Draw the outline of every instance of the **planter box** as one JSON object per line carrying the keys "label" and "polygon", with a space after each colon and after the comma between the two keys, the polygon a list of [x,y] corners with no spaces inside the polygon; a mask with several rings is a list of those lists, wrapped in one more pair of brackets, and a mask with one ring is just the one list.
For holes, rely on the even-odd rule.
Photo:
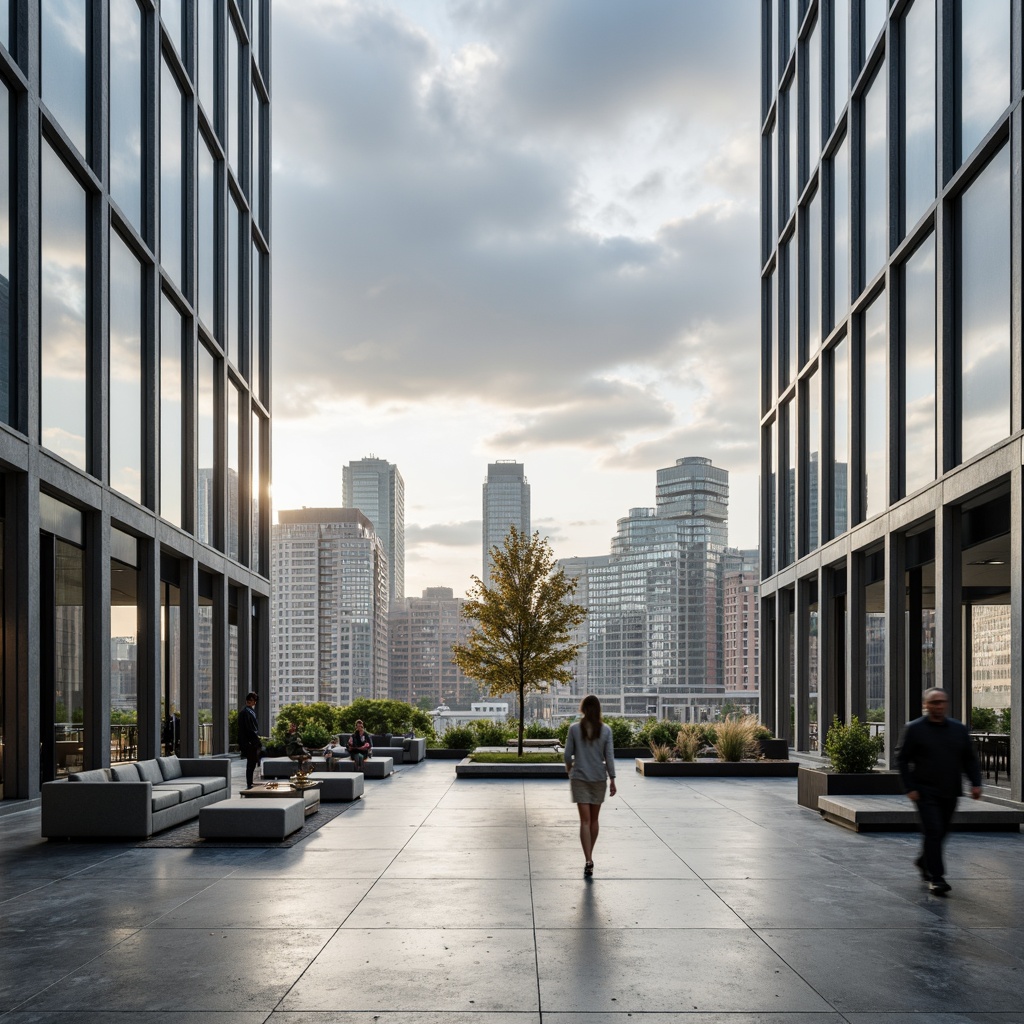
{"label": "planter box", "polygon": [[885,770],[862,773],[840,773],[818,768],[811,768],[799,765],[797,794],[798,804],[814,811],[819,811],[818,800],[820,796],[871,795],[898,795],[904,792],[898,772]]}
{"label": "planter box", "polygon": [[471,752],[470,750],[458,748],[426,748],[426,759],[461,760],[466,758]]}
{"label": "planter box", "polygon": [[627,759],[634,760],[640,758],[650,758],[650,749],[647,747],[614,747],[614,757],[617,759]]}
{"label": "planter box", "polygon": [[456,774],[458,778],[530,778],[567,780],[567,775],[564,764],[554,763],[517,764],[473,763],[466,758],[456,766]]}
{"label": "planter box", "polygon": [[647,758],[636,758],[636,771],[642,775],[650,777],[695,778],[724,778],[745,777],[754,778],[795,777],[799,766],[796,761],[750,761],[732,762],[710,761],[681,762],[677,761],[660,762]]}
{"label": "planter box", "polygon": [[789,757],[789,749],[787,740],[772,737],[758,740],[759,745],[762,756],[769,759],[778,760],[787,760]]}

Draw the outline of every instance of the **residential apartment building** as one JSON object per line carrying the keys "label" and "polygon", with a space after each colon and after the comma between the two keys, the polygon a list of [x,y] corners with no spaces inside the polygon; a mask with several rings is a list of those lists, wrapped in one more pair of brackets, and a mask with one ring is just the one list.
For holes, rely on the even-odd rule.
{"label": "residential apartment building", "polygon": [[441,705],[464,709],[481,697],[480,684],[462,673],[452,661],[451,647],[455,642],[465,642],[474,625],[461,614],[467,601],[455,597],[452,588],[435,587],[425,589],[419,598],[405,598],[392,605],[389,616],[389,697],[432,709]]}
{"label": "residential apartment building", "polygon": [[387,633],[388,577],[386,552],[369,519],[356,508],[305,508],[279,511],[272,535],[273,583],[271,661],[271,716],[284,704],[322,701],[343,706],[360,697],[383,698],[388,694],[388,642]]}
{"label": "residential apartment building", "polygon": [[758,550],[727,549],[723,559],[723,688],[727,693],[742,694],[746,696],[759,694],[759,637],[758,626],[760,563]]}
{"label": "residential apartment building", "polygon": [[529,536],[531,532],[531,499],[530,486],[525,477],[525,467],[513,460],[500,460],[488,466],[487,477],[483,485],[482,518],[483,524],[482,531],[483,537],[482,579],[487,584],[492,564],[490,554],[492,547],[501,548],[512,525],[521,533]]}
{"label": "residential apartment building", "polygon": [[[922,688],[936,683],[950,692],[951,714],[967,720],[974,705],[1012,707],[1010,793],[1021,799],[1021,703],[1022,591],[1022,338],[1022,30],[1020,5],[1009,0],[915,0],[893,4],[822,0],[765,0],[762,4],[762,378],[761,401],[762,498],[761,683],[765,720],[797,749],[820,750],[825,736],[814,723],[883,713],[887,759],[891,760],[899,727],[920,711]],[[1008,652],[1005,689],[974,689],[974,664],[1000,664],[999,650]],[[973,634],[977,608],[999,604],[1011,614],[986,617],[980,637]]]}
{"label": "residential apartment building", "polygon": [[357,508],[370,519],[387,555],[389,571],[389,601],[393,604],[405,596],[405,502],[404,481],[396,465],[370,455],[343,467],[343,505],[347,508]]}
{"label": "residential apartment building", "polygon": [[6,154],[0,190],[0,569],[4,674],[0,678],[0,800],[37,798],[41,783],[66,775],[71,767],[99,768],[126,754],[111,735],[111,709],[138,716],[133,756],[199,752],[201,722],[213,753],[228,750],[228,713],[250,689],[265,690],[268,679],[270,408],[270,3],[264,0],[185,4],[120,1],[57,4],[10,0],[0,21],[0,144]]}

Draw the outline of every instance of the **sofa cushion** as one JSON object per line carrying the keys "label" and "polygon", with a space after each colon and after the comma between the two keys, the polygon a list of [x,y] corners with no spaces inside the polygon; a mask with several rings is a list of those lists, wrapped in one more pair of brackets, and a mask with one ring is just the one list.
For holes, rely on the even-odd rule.
{"label": "sofa cushion", "polygon": [[371,745],[374,747],[391,747],[391,738],[390,734],[375,734],[370,736]]}
{"label": "sofa cushion", "polygon": [[228,780],[222,777],[216,776],[196,776],[181,780],[190,784],[199,784],[202,788],[203,795],[221,790],[226,789],[228,784]]}
{"label": "sofa cushion", "polygon": [[182,777],[182,770],[179,759],[176,755],[157,758],[163,778],[166,781],[177,779]]}
{"label": "sofa cushion", "polygon": [[152,795],[152,810],[155,812],[174,806],[181,802],[181,794],[179,790],[161,785],[153,788]]}
{"label": "sofa cushion", "polygon": [[151,759],[137,762],[138,772],[140,780],[154,783],[159,783],[164,781],[164,777],[157,759]]}
{"label": "sofa cushion", "polygon": [[173,789],[180,792],[180,798],[183,803],[187,801],[199,798],[203,795],[203,788],[201,784],[196,781],[191,780],[187,781],[176,780],[159,784],[156,788],[161,790],[166,789]]}
{"label": "sofa cushion", "polygon": [[69,782],[107,782],[112,781],[112,774],[111,769],[96,769],[69,774]]}
{"label": "sofa cushion", "polygon": [[113,780],[119,782],[136,782],[140,780],[137,764],[133,763],[113,765],[110,770]]}

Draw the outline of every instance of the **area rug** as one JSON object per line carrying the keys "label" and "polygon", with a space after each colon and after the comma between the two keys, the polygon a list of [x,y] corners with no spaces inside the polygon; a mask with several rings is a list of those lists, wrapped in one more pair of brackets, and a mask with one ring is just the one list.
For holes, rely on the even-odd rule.
{"label": "area rug", "polygon": [[137,848],[284,848],[294,846],[358,803],[354,802],[324,803],[317,812],[306,819],[303,827],[282,840],[260,839],[204,839],[199,836],[198,817],[179,826],[160,833],[138,843]]}

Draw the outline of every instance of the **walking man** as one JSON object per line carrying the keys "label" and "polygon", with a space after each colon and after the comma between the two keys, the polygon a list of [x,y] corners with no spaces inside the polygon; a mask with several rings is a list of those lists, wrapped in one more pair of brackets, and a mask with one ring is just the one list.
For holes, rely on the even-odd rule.
{"label": "walking man", "polygon": [[935,688],[924,691],[924,715],[905,725],[896,754],[896,761],[908,798],[915,803],[923,836],[923,849],[915,863],[933,895],[946,895],[952,888],[945,880],[942,845],[948,831],[958,798],[962,792],[962,777],[965,773],[971,781],[971,798],[979,800],[981,793],[981,769],[967,729],[960,721],[947,717],[948,699],[945,690]]}
{"label": "walking man", "polygon": [[246,698],[245,705],[240,709],[238,717],[238,734],[239,750],[246,759],[246,774],[247,788],[253,788],[255,769],[259,762],[262,754],[262,750],[258,722],[255,709],[258,698],[256,692],[249,692]]}

